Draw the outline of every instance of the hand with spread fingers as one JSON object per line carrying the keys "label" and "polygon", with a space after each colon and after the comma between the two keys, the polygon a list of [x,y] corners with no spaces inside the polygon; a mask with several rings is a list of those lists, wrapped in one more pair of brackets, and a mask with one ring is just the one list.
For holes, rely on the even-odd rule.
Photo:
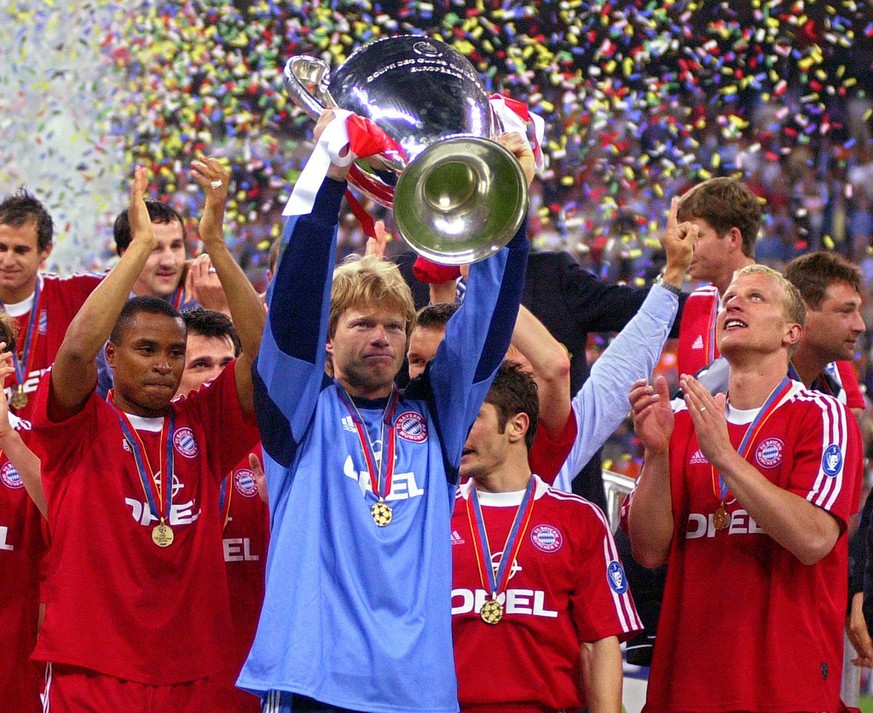
{"label": "hand with spread fingers", "polygon": [[629,395],[632,412],[635,433],[648,453],[667,453],[674,426],[674,417],[670,403],[668,386],[665,377],[658,376],[653,387],[645,380],[639,380],[634,383]]}
{"label": "hand with spread fingers", "polygon": [[725,414],[725,394],[713,396],[695,377],[683,374],[680,378],[680,386],[685,395],[685,402],[693,423],[701,450],[708,460],[716,467],[723,463],[725,458],[738,455],[729,438]]}
{"label": "hand with spread fingers", "polygon": [[199,226],[200,238],[205,241],[211,240],[223,240],[223,222],[225,207],[230,185],[230,172],[218,159],[202,156],[191,163],[191,174],[204,191],[206,198],[205,205]]}

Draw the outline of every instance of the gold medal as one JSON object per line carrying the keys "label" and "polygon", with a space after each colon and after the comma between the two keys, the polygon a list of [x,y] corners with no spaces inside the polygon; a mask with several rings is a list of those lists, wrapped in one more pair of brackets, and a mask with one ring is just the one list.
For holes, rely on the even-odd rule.
{"label": "gold medal", "polygon": [[391,523],[393,516],[393,510],[388,504],[381,500],[371,506],[371,514],[377,526],[384,527]]}
{"label": "gold medal", "polygon": [[18,384],[15,391],[12,395],[10,402],[11,406],[15,409],[23,409],[28,403],[28,396],[24,391],[24,387],[22,384]]}
{"label": "gold medal", "polygon": [[174,533],[170,526],[168,526],[162,519],[161,523],[154,527],[152,531],[152,538],[154,543],[159,547],[164,548],[170,546],[174,540]]}
{"label": "gold medal", "polygon": [[483,604],[480,610],[480,616],[485,623],[492,625],[499,623],[502,619],[504,615],[504,606],[496,599],[490,599]]}
{"label": "gold medal", "polygon": [[723,503],[721,503],[713,515],[713,524],[716,530],[725,530],[728,526],[730,522],[730,517],[725,508]]}

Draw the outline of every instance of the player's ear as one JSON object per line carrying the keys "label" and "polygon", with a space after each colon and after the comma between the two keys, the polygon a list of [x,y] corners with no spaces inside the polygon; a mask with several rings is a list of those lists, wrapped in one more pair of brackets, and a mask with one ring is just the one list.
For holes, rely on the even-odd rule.
{"label": "player's ear", "polygon": [[106,359],[107,364],[113,369],[115,368],[115,358],[117,354],[117,348],[115,344],[108,340],[104,347],[104,352]]}
{"label": "player's ear", "polygon": [[803,326],[797,323],[788,323],[786,326],[785,336],[783,338],[783,344],[790,347],[795,346],[801,339],[803,332]]}
{"label": "player's ear", "polygon": [[518,441],[523,441],[530,426],[530,420],[528,414],[521,412],[509,419],[506,430],[508,434],[510,443],[514,443]]}

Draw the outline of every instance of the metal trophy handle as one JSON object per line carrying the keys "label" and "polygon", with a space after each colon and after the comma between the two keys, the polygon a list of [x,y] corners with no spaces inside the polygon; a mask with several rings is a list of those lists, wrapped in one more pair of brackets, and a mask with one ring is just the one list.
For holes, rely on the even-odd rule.
{"label": "metal trophy handle", "polygon": [[[318,58],[304,55],[289,58],[284,70],[284,81],[287,92],[294,103],[302,109],[311,118],[317,121],[324,108],[336,106],[328,90],[328,85],[330,74],[329,66],[322,60]],[[309,86],[317,87],[318,95],[309,90]]]}
{"label": "metal trophy handle", "polygon": [[[322,59],[306,55],[291,57],[287,62],[283,74],[285,86],[291,100],[311,118],[317,121],[324,109],[339,106],[329,92],[330,68]],[[355,163],[351,167],[348,178],[349,182],[369,198],[390,209],[393,207],[393,182]],[[403,167],[389,157],[376,157],[367,161],[387,173],[382,174],[389,176],[393,173],[399,173]],[[314,88],[315,92],[311,91],[310,87]]]}
{"label": "metal trophy handle", "polygon": [[502,128],[475,69],[464,56],[445,43],[425,36],[403,35],[377,39],[359,48],[332,74],[324,61],[308,56],[292,57],[285,66],[284,79],[290,99],[316,121],[325,107],[336,106],[372,120],[402,148],[353,164],[348,181],[376,202],[393,209],[400,235],[417,253],[442,264],[462,264],[484,259],[504,246],[519,229],[527,213],[527,181],[515,156],[495,141]]}

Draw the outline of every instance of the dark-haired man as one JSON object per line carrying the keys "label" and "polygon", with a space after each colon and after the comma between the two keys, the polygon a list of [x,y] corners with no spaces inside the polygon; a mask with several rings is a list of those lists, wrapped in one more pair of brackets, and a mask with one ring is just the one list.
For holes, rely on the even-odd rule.
{"label": "dark-haired man", "polygon": [[40,377],[53,361],[71,321],[87,297],[100,282],[101,276],[81,274],[65,277],[41,272],[40,267],[51,253],[53,245],[53,222],[45,206],[28,191],[21,189],[0,201],[0,299],[3,309],[18,323],[18,339],[13,361],[16,371],[4,382],[11,407],[18,417],[29,418],[32,409],[33,397]]}
{"label": "dark-haired man", "polygon": [[[166,299],[177,309],[182,309],[185,300],[183,279],[186,259],[186,235],[183,217],[170,206],[159,201],[147,200],[146,207],[158,242],[146,262],[132,289],[133,294],[141,296],[154,296]],[[127,210],[118,215],[114,224],[113,233],[118,255],[122,256],[129,246],[132,239]]]}
{"label": "dark-haired man", "polygon": [[[227,664],[225,672],[211,679],[210,713],[260,713],[261,706],[258,698],[237,688],[235,682],[253,641],[263,600],[267,549],[269,538],[269,515],[265,495],[261,495],[255,472],[260,473],[260,443],[250,454],[246,454],[223,478],[219,492],[219,508],[231,617],[233,624],[233,646],[224,657]],[[182,397],[213,382],[240,353],[242,345],[230,319],[222,313],[198,307],[182,312],[187,332],[185,367],[177,393]]]}
{"label": "dark-haired man", "polygon": [[[178,310],[198,306],[185,291],[186,237],[184,219],[174,208],[160,201],[146,200],[146,206],[157,242],[132,287],[129,297],[142,296],[156,297],[166,301]],[[123,256],[131,243],[132,237],[128,215],[126,209],[118,215],[112,228],[118,256]],[[104,396],[113,385],[113,376],[102,351],[98,356],[98,393]]]}
{"label": "dark-haired man", "polygon": [[[220,481],[258,439],[254,423],[250,372],[264,318],[258,297],[223,242],[222,225],[229,176],[217,161],[205,158],[192,163],[192,173],[207,195],[200,227],[204,245],[225,288],[233,313],[240,317],[242,354],[208,389],[173,402],[184,366],[186,343],[185,323],[168,302],[151,296],[128,300],[131,288],[157,243],[143,198],[147,183],[144,169],[137,167],[131,189],[132,241],[119,262],[87,300],[69,328],[52,370],[42,381],[33,415],[53,541],[46,594],[46,616],[33,658],[48,663],[46,706],[54,710],[210,710],[208,679],[223,672],[231,627],[227,598],[215,595],[226,587],[221,551],[218,503]],[[106,402],[96,394],[96,356],[108,338],[106,358],[115,375],[115,388]]]}
{"label": "dark-haired man", "polygon": [[[539,406],[536,385],[519,365],[508,362],[501,366],[466,440],[460,473],[471,480],[460,487],[452,521],[453,580],[452,603],[454,641],[461,711],[495,710],[530,711],[577,710],[586,705],[590,711],[618,711],[621,705],[622,667],[619,643],[641,627],[606,518],[598,507],[578,496],[555,490],[532,473],[527,458],[537,426]],[[484,659],[489,660],[487,677],[481,670]],[[584,698],[579,686],[580,675],[584,684]]]}
{"label": "dark-haired man", "polygon": [[[830,251],[819,251],[794,258],[785,268],[785,276],[800,292],[806,309],[807,323],[791,362],[794,375],[809,388],[833,395],[842,403],[849,405],[843,378],[846,372],[838,366],[842,363],[851,369],[860,338],[866,329],[861,313],[862,299],[862,280],[859,268],[838,254]],[[850,609],[846,631],[861,661],[866,665],[873,664],[873,643],[867,629],[863,607],[864,574],[867,558],[865,551],[873,501],[868,498],[859,525],[850,542]],[[858,506],[857,497],[852,504]],[[860,409],[853,408],[858,416]],[[873,613],[872,607],[865,614]],[[873,607],[873,600],[867,606]]]}

